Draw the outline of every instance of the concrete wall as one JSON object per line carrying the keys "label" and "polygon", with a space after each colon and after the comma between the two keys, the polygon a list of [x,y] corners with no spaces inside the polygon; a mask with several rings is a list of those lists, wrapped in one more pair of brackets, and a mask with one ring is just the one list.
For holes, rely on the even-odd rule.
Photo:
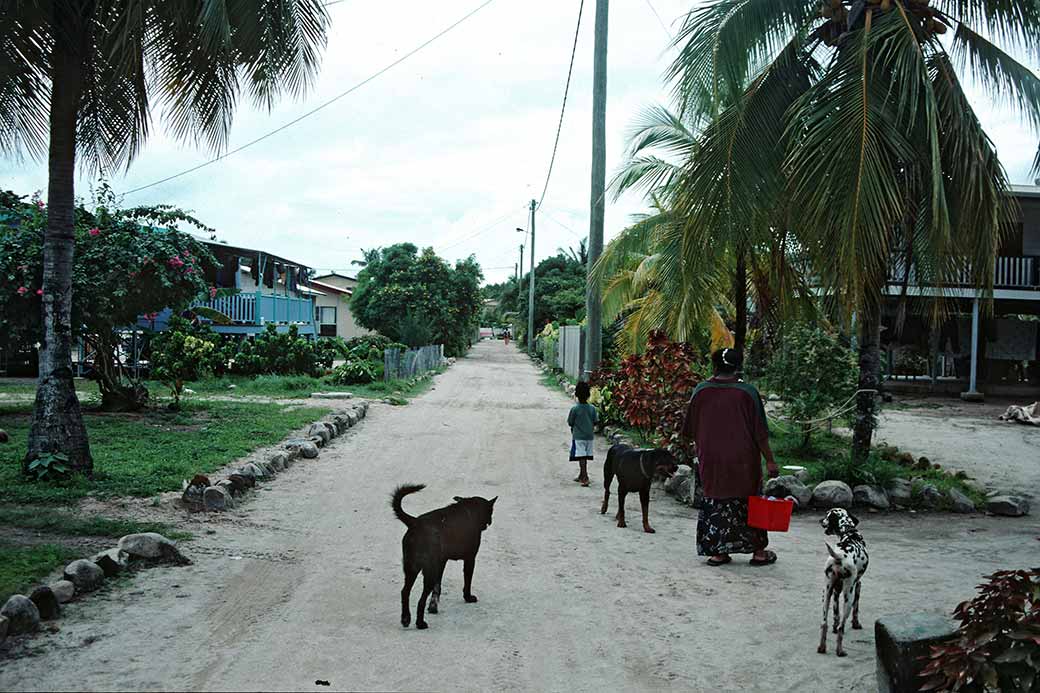
{"label": "concrete wall", "polygon": [[319,307],[336,307],[336,336],[347,339],[372,333],[356,323],[349,309],[349,295],[329,292],[324,295],[315,296],[315,304]]}

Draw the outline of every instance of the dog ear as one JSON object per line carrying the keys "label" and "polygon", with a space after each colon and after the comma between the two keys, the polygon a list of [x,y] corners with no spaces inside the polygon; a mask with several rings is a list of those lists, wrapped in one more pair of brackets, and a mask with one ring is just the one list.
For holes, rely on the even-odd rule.
{"label": "dog ear", "polygon": [[490,499],[489,503],[493,506],[494,504],[497,500],[498,496],[494,497],[495,498]]}
{"label": "dog ear", "polygon": [[456,496],[452,498],[454,499],[453,500],[457,502],[461,502],[465,500],[463,497]]}

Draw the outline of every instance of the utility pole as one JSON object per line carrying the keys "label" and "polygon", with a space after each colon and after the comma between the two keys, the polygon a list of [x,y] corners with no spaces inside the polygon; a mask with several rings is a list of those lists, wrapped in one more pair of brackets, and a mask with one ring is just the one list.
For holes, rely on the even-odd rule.
{"label": "utility pole", "polygon": [[587,327],[585,361],[582,380],[587,380],[589,372],[598,367],[602,357],[601,298],[599,288],[590,279],[591,270],[601,255],[603,244],[605,193],[605,132],[607,77],[607,48],[609,0],[596,0],[594,48],[591,199],[589,243],[588,248],[586,322]]}
{"label": "utility pole", "polygon": [[522,278],[523,264],[524,244],[521,243],[519,247],[520,253],[520,259],[517,271],[518,297],[517,310],[519,311],[521,307],[522,297]]}
{"label": "utility pole", "polygon": [[534,325],[535,291],[535,214],[537,201],[532,199],[530,205],[531,218],[530,223],[530,265],[528,315],[528,345],[530,353],[534,353],[535,345]]}

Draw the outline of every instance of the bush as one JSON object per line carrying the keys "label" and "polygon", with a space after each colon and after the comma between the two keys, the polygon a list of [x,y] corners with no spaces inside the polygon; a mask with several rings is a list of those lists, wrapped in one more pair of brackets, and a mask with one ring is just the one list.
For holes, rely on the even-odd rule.
{"label": "bush", "polygon": [[290,325],[286,332],[280,334],[274,324],[268,324],[264,332],[253,339],[244,341],[239,345],[230,365],[230,372],[242,375],[307,375],[318,377],[331,366],[335,357],[346,352],[346,348],[341,340],[330,339],[308,340],[299,336],[297,325]]}
{"label": "bush", "polygon": [[873,452],[864,464],[856,464],[849,453],[834,457],[823,457],[813,470],[811,481],[815,482],[827,480],[841,481],[852,487],[863,484],[884,488],[888,488],[896,478],[906,477],[907,472],[898,463],[883,459]]}
{"label": "bush", "polygon": [[932,646],[927,665],[920,674],[926,681],[920,690],[958,690],[967,692],[1010,691],[1035,691],[1040,681],[1040,569],[1001,571],[986,577],[987,582],[978,586],[979,595],[958,605],[954,613],[960,624],[957,637],[948,643]]}
{"label": "bush", "polygon": [[168,329],[154,336],[151,343],[152,374],[154,378],[170,388],[174,398],[174,407],[178,406],[185,382],[197,380],[213,372],[214,368],[223,361],[223,357],[217,345],[216,335],[206,327],[193,325],[183,318],[173,316],[169,322]]}
{"label": "bush", "polygon": [[331,383],[339,385],[367,384],[381,380],[384,374],[384,350],[391,348],[406,349],[407,345],[394,342],[382,335],[366,335],[348,340],[343,346],[346,362],[335,369],[328,379]]}
{"label": "bush", "polygon": [[[781,347],[775,352],[766,369],[767,384],[784,400],[784,414],[794,422],[808,422],[845,403],[856,390],[858,368],[854,352],[840,341],[836,335],[820,327],[802,323],[796,323],[785,328]],[[803,447],[810,447],[813,423],[802,423]]]}

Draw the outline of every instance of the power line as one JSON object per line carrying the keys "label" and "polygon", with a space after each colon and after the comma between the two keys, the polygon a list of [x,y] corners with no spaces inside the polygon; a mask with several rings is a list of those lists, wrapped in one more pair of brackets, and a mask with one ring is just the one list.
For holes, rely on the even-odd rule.
{"label": "power line", "polygon": [[559,121],[553,149],[543,190],[536,209],[540,209],[545,197],[551,176],[560,138],[572,74],[575,58],[583,10],[584,0],[580,0],[578,17],[567,76]]}
{"label": "power line", "polygon": [[546,217],[551,221],[557,225],[573,235],[579,238],[585,238],[585,234],[580,234],[561,222],[549,213],[545,212]]}
{"label": "power line", "polygon": [[189,174],[211,165],[271,137],[313,115],[379,77],[417,53],[467,20],[492,3],[495,0],[486,0],[484,2],[452,24],[418,46],[350,88],[300,116],[261,136],[215,158],[178,173],[128,191],[122,194],[129,195],[159,185]]}
{"label": "power line", "polygon": [[[672,33],[655,8],[651,1],[652,0],[644,0],[652,12],[670,40],[673,39]],[[344,0],[337,0],[342,1]]]}
{"label": "power line", "polygon": [[501,217],[493,221],[489,222],[474,233],[440,248],[442,252],[466,242],[490,230],[506,219],[515,214],[516,210],[511,210]]}

